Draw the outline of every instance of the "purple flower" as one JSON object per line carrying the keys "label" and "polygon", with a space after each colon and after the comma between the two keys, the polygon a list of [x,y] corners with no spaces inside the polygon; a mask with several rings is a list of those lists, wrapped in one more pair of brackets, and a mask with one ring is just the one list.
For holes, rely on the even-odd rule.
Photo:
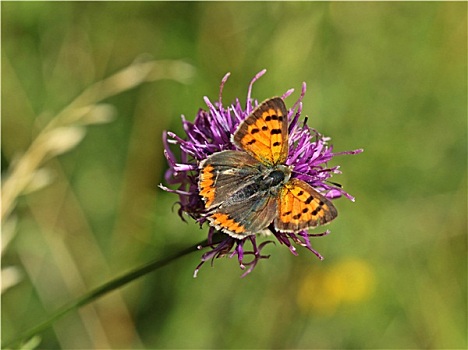
{"label": "purple flower", "polygon": [[[176,193],[179,197],[179,216],[185,221],[184,214],[188,214],[202,225],[208,221],[205,215],[205,204],[199,194],[198,180],[199,172],[199,163],[214,153],[225,150],[238,150],[231,137],[241,122],[250,115],[254,108],[258,105],[258,101],[251,98],[252,84],[267,71],[263,70],[254,77],[249,86],[245,109],[238,98],[232,105],[224,107],[222,101],[222,91],[230,73],[222,78],[218,102],[212,103],[206,96],[204,99],[208,110],[200,109],[193,123],[188,121],[182,115],[182,122],[186,137],[180,137],[169,131],[163,133],[164,152],[170,166],[165,175],[166,183],[178,186],[174,190],[160,184],[161,188],[169,192]],[[292,170],[292,178],[298,178],[308,183],[328,199],[333,199],[344,196],[353,201],[353,197],[346,192],[337,184],[327,181],[332,175],[341,173],[338,166],[328,168],[327,163],[336,155],[362,153],[362,148],[352,151],[333,153],[333,147],[328,145],[329,139],[306,125],[307,117],[300,125],[299,120],[302,109],[302,102],[306,89],[305,83],[303,83],[301,96],[288,111],[289,133],[289,152],[286,163]],[[246,270],[242,276],[249,274],[260,260],[270,256],[261,254],[262,247],[274,241],[267,240],[258,245],[256,235],[250,235],[242,239],[234,238],[218,231],[210,225],[208,233],[208,245],[212,249],[202,256],[202,261],[196,269],[194,277],[204,262],[225,256],[233,257],[237,255],[240,267]],[[277,231],[272,223],[268,228],[280,243],[286,245],[293,254],[298,255],[293,244],[302,246],[314,253],[320,259],[324,258],[311,247],[310,237],[327,235],[329,231],[311,234],[304,230],[295,233]],[[176,145],[180,150],[180,160],[175,156],[169,145]],[[292,89],[285,92],[281,97],[284,99],[293,93]],[[246,243],[250,243],[251,250],[246,249]],[[251,259],[246,259],[246,255],[251,255]]]}

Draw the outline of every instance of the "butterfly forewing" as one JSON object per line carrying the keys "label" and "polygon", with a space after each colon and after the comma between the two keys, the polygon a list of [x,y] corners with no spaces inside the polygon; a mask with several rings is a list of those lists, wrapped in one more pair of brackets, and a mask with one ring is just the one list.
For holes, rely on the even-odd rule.
{"label": "butterfly forewing", "polygon": [[282,189],[279,196],[278,215],[275,220],[275,226],[279,231],[286,232],[293,232],[325,224],[333,220],[337,215],[337,210],[329,200],[320,194],[305,182],[299,179],[291,179]]}
{"label": "butterfly forewing", "polygon": [[276,97],[265,101],[256,108],[239,126],[234,135],[234,142],[241,148],[264,164],[267,165],[275,165],[285,162],[288,154],[288,128],[287,111],[283,99]]}

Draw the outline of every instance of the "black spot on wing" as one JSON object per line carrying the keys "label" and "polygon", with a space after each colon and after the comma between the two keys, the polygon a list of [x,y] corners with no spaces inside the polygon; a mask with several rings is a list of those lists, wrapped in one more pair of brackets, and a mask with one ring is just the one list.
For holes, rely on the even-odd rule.
{"label": "black spot on wing", "polygon": [[281,134],[282,130],[280,129],[272,129],[270,132],[271,135]]}

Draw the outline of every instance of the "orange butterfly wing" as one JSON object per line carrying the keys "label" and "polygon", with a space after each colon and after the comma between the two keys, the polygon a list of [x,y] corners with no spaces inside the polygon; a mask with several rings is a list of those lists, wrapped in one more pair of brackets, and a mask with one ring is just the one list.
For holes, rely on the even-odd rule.
{"label": "orange butterfly wing", "polygon": [[278,216],[275,220],[275,225],[276,229],[282,232],[294,232],[325,224],[333,220],[337,215],[337,211],[332,202],[320,194],[304,181],[295,178],[286,183],[280,192],[278,207]]}
{"label": "orange butterfly wing", "polygon": [[239,126],[233,137],[234,143],[249,154],[264,164],[271,166],[285,162],[288,154],[288,130],[287,109],[282,99],[278,97],[274,97],[265,101],[258,106]]}

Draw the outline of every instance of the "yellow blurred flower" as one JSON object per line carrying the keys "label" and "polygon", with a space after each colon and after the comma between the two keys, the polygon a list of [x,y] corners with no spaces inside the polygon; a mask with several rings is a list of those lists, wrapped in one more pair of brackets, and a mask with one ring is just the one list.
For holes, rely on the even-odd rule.
{"label": "yellow blurred flower", "polygon": [[297,302],[300,308],[306,311],[312,310],[318,312],[329,315],[333,314],[341,304],[347,304],[358,303],[366,300],[373,294],[375,283],[375,275],[373,269],[368,262],[358,258],[347,258],[322,270],[315,270],[306,275],[299,286],[297,297]]}

